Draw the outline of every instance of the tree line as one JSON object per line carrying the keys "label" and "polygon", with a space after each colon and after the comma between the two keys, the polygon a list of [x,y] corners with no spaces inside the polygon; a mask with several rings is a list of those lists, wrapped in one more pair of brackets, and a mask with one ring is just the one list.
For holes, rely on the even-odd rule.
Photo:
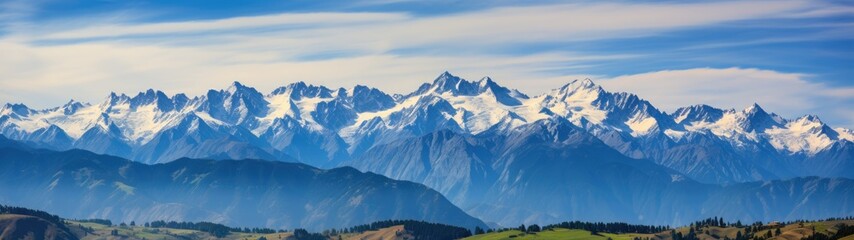
{"label": "tree line", "polygon": [[111,220],[107,219],[98,219],[94,218],[96,219],[72,219],[73,221],[82,222],[94,223],[108,226],[112,226],[113,224]]}
{"label": "tree line", "polygon": [[200,222],[196,223],[190,222],[178,222],[172,221],[168,222],[160,220],[162,221],[154,221],[150,223],[145,223],[146,227],[157,228],[170,228],[181,229],[194,230],[199,231],[206,232],[214,236],[219,238],[223,237],[227,235],[231,232],[240,232],[243,230],[239,228],[233,228],[220,224],[213,223],[209,222]]}
{"label": "tree line", "polygon": [[600,232],[617,234],[628,233],[638,233],[649,234],[662,232],[671,228],[667,226],[644,225],[623,223],[624,222],[610,222],[612,223],[596,222],[569,221],[567,222],[563,222],[556,224],[552,224],[542,227],[543,230],[557,228],[576,229],[580,229],[596,233]]}
{"label": "tree line", "polygon": [[403,225],[404,229],[412,235],[414,239],[459,239],[473,235],[468,229],[460,227],[437,223],[432,223],[415,220],[385,220],[383,221],[379,221],[368,224],[354,226],[343,230],[343,233],[356,233],[381,229],[399,225]]}
{"label": "tree line", "polygon": [[268,228],[244,228],[242,229],[238,227],[235,228],[220,224],[209,222],[182,222],[170,221],[168,222],[160,220],[147,223],[145,223],[145,227],[158,228],[168,228],[194,230],[205,232],[217,237],[223,237],[227,235],[231,232],[254,233],[263,234],[267,234],[279,232],[284,232],[284,230],[276,230]]}

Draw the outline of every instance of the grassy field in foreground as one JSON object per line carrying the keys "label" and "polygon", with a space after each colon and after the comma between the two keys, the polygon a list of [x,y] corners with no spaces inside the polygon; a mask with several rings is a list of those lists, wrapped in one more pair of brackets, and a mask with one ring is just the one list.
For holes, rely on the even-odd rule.
{"label": "grassy field in foreground", "polygon": [[[535,233],[526,233],[516,230],[489,233],[472,236],[464,239],[467,240],[510,240],[545,239],[543,240],[555,239],[578,240],[606,240],[610,238],[614,240],[631,240],[637,237],[641,239],[649,238],[655,240],[672,240],[669,231],[653,234],[619,234],[601,233],[594,235],[587,231],[583,230],[557,228],[552,231],[546,230]],[[818,233],[830,235],[836,232],[836,226],[839,224],[854,225],[854,220],[836,220],[832,221],[809,222],[801,224],[797,223],[776,227],[772,227],[755,232],[753,236],[764,236],[768,233],[780,229],[781,234],[770,237],[766,240],[795,240]],[[698,239],[723,239],[725,238],[734,239],[738,232],[745,233],[745,228],[727,227],[701,227],[697,232]],[[675,230],[686,236],[689,231],[689,227],[683,227]],[[854,235],[840,239],[843,240],[854,240]]]}
{"label": "grassy field in foreground", "polygon": [[[394,226],[371,231],[368,231],[360,233],[356,233],[342,234],[341,237],[342,240],[352,240],[375,239],[410,239],[411,235],[405,234],[405,230],[403,225]],[[338,238],[332,237],[330,239],[336,239]]]}
{"label": "grassy field in foreground", "polygon": [[[209,234],[201,231],[165,228],[147,228],[139,226],[109,226],[95,223],[85,222],[67,221],[67,225],[76,236],[86,240],[103,239],[168,239],[216,239]],[[631,240],[635,238],[657,240],[672,240],[669,231],[653,234],[623,234],[599,233],[593,236],[589,231],[574,229],[557,228],[534,233],[524,233],[517,230],[512,230],[482,234],[469,237],[464,240],[518,240],[539,239],[548,240],[552,239],[571,240]],[[754,233],[753,236],[765,236],[770,230],[775,232],[778,227],[782,233],[766,240],[795,240],[812,235],[817,232],[830,235],[836,232],[838,224],[854,225],[854,220],[835,220],[829,221],[812,222],[768,226]],[[412,235],[406,232],[401,224],[400,225],[359,233],[351,233],[326,237],[332,240],[336,240],[340,238],[344,240],[353,239],[413,239]],[[696,232],[699,239],[734,239],[738,232],[745,233],[745,228],[708,226],[699,228]],[[258,234],[233,232],[222,239],[232,239],[255,240],[263,237],[269,240],[288,239],[293,236],[291,232],[267,234]],[[687,226],[675,230],[685,235],[690,230]],[[854,236],[848,236],[841,240],[854,240]],[[113,230],[117,231],[117,235],[112,235]]]}
{"label": "grassy field in foreground", "polygon": [[598,235],[593,235],[588,231],[583,230],[558,228],[553,230],[548,230],[536,233],[528,234],[515,230],[483,234],[465,238],[465,240],[497,240],[510,239],[519,240],[536,239],[549,240],[553,239],[568,240],[605,240],[609,238],[616,240],[630,240],[636,237],[652,237],[652,234],[615,234],[601,233]]}

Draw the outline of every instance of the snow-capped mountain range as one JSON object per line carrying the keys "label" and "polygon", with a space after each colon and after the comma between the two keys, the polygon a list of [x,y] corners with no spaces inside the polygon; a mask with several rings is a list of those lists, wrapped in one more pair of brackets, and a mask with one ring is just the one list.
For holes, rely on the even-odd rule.
{"label": "snow-capped mountain range", "polygon": [[[191,98],[183,94],[169,96],[160,91],[150,90],[131,96],[113,93],[101,102],[93,104],[71,101],[60,107],[38,110],[19,104],[7,104],[0,109],[0,133],[10,138],[53,149],[81,148],[95,152],[120,156],[147,163],[167,162],[182,157],[246,158],[253,157],[300,161],[320,167],[332,167],[357,157],[372,147],[397,140],[416,137],[440,130],[476,135],[488,133],[505,135],[543,119],[562,118],[594,135],[613,148],[630,157],[651,159],[702,181],[713,182],[743,181],[818,174],[809,170],[801,171],[798,163],[826,155],[827,150],[850,149],[854,131],[842,128],[831,128],[812,115],[787,120],[754,104],[743,110],[719,109],[704,105],[684,107],[669,115],[634,94],[608,92],[589,79],[576,80],[542,95],[531,97],[515,90],[502,87],[488,77],[477,81],[468,81],[445,72],[431,83],[426,83],[410,94],[390,95],[377,89],[363,86],[335,89],[298,82],[279,88],[265,95],[253,88],[235,82],[225,90],[210,90],[204,95]],[[677,149],[690,147],[721,150],[732,166],[742,166],[746,172],[729,169],[708,169],[697,161],[718,156],[686,156]],[[833,172],[836,168],[828,167],[829,176],[850,176],[851,172]]]}
{"label": "snow-capped mountain range", "polygon": [[[542,95],[532,96],[501,86],[489,78],[469,82],[446,72],[411,93],[391,95],[367,86],[335,89],[296,82],[265,94],[236,82],[224,90],[211,90],[201,96],[169,95],[152,89],[132,96],[113,93],[97,105],[72,101],[60,107],[38,110],[19,104],[7,104],[0,109],[0,134],[33,147],[60,150],[77,148],[147,163],[165,163],[181,158],[243,159],[248,158],[301,162],[323,168],[350,166],[396,179],[417,182],[436,190],[464,211],[483,220],[508,226],[575,219],[624,221],[679,225],[698,218],[716,216],[753,221],[838,217],[838,213],[854,214],[854,187],[854,130],[830,127],[813,115],[787,120],[754,104],[743,110],[720,109],[705,105],[688,106],[667,114],[635,94],[608,92],[589,79],[576,80]],[[734,195],[740,206],[728,202]]]}

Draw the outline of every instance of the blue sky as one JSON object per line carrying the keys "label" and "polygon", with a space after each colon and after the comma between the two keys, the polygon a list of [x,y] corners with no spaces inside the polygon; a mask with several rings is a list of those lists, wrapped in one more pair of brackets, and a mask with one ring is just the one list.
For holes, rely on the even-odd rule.
{"label": "blue sky", "polygon": [[99,103],[110,91],[133,93],[154,87],[170,94],[184,92],[194,95],[223,87],[236,80],[265,92],[297,80],[332,87],[348,87],[358,84],[374,86],[391,93],[406,93],[446,70],[470,80],[490,76],[502,84],[535,96],[577,78],[589,77],[609,90],[633,92],[667,111],[686,105],[704,103],[719,107],[741,109],[755,102],[788,118],[815,113],[832,126],[854,127],[854,16],[854,4],[844,1],[538,1],[420,1],[396,0],[338,1],[171,1],[34,1],[2,0],[0,10],[0,102],[22,102],[37,108],[57,106],[72,99]]}

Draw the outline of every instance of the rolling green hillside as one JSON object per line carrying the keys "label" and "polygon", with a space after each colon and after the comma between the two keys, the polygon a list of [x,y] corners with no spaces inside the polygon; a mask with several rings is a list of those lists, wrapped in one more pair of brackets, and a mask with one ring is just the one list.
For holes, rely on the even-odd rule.
{"label": "rolling green hillside", "polygon": [[[854,220],[833,220],[825,221],[794,223],[785,225],[774,223],[759,225],[739,227],[724,227],[710,226],[696,227],[694,231],[697,239],[736,239],[742,234],[742,239],[763,240],[791,240],[802,239],[818,233],[828,236],[832,236],[839,231],[841,225],[854,226]],[[589,231],[574,229],[554,228],[556,229],[532,233],[525,233],[518,230],[511,230],[481,234],[465,238],[465,240],[521,240],[534,239],[589,240],[605,240],[609,239],[618,240],[646,239],[661,240],[673,240],[681,238],[674,238],[670,230],[654,234],[636,234],[632,233],[626,234],[598,233],[594,235]],[[691,231],[691,226],[675,229],[673,233],[681,234],[683,239],[689,240],[688,236]],[[850,234],[840,239],[854,240],[854,234]]]}
{"label": "rolling green hillside", "polygon": [[27,239],[70,240],[77,239],[74,234],[70,233],[67,229],[48,220],[35,216],[15,214],[0,214],[0,239]]}
{"label": "rolling green hillside", "polygon": [[609,238],[616,240],[630,240],[636,237],[644,238],[655,236],[651,234],[620,234],[600,233],[596,235],[591,235],[591,232],[583,230],[558,228],[556,229],[543,231],[535,233],[524,233],[517,230],[513,230],[494,233],[482,234],[466,238],[464,240],[497,240],[506,239],[525,240],[529,239],[556,240],[606,240]]}

